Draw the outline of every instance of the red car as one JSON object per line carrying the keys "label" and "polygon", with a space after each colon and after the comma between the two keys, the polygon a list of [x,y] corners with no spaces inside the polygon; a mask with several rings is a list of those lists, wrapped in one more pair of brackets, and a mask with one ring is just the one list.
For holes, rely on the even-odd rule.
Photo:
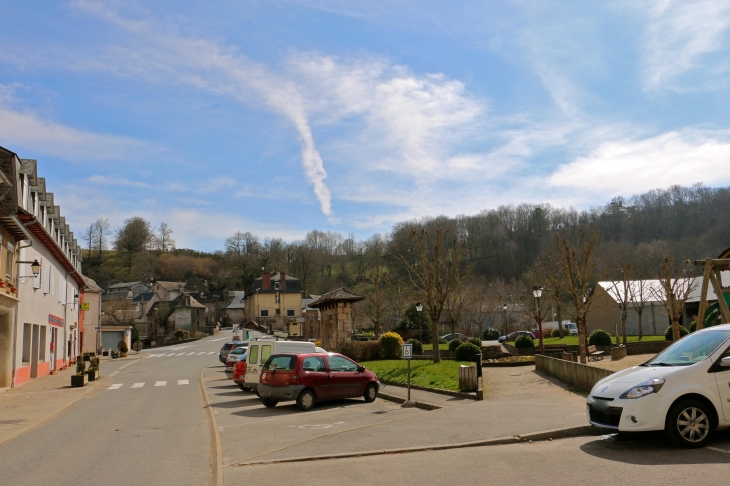
{"label": "red car", "polygon": [[263,366],[257,391],[265,406],[274,407],[280,401],[295,400],[299,409],[305,411],[310,410],[317,401],[363,396],[366,402],[374,402],[379,389],[379,382],[376,375],[357,363],[342,355],[333,353],[309,353],[305,354],[277,354],[270,357]]}
{"label": "red car", "polygon": [[239,387],[242,391],[246,391],[243,385],[245,383],[245,379],[247,364],[246,359],[240,360],[235,363],[233,370],[233,380]]}

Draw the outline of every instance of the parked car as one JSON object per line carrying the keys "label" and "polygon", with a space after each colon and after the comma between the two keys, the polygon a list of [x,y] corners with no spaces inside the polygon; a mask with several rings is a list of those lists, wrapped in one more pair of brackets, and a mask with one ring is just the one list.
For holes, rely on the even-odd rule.
{"label": "parked car", "polygon": [[294,354],[303,353],[311,353],[316,352],[315,346],[313,342],[291,341],[281,341],[270,339],[260,339],[249,343],[245,379],[243,387],[250,390],[255,390],[259,383],[260,373],[263,366],[271,355],[275,354],[290,353]]}
{"label": "parked car", "polygon": [[268,358],[262,369],[257,390],[265,407],[275,407],[279,401],[296,400],[297,407],[304,411],[310,410],[317,401],[333,399],[350,398],[362,396],[368,403],[374,401],[377,396],[380,384],[376,375],[357,363],[342,355],[334,353],[307,353],[303,354],[275,354]]}
{"label": "parked car", "polygon": [[234,341],[223,344],[223,345],[219,353],[219,359],[221,363],[225,363],[228,355],[231,350],[240,347],[247,347],[249,343],[244,341]]}
{"label": "parked car", "polygon": [[717,325],[685,336],[644,364],[611,375],[597,382],[587,399],[587,418],[591,424],[618,432],[663,431],[675,445],[690,448],[702,447],[710,441],[715,430],[730,427],[730,331],[730,325]]}
{"label": "parked car", "polygon": [[245,388],[245,377],[246,373],[247,363],[246,359],[241,359],[236,362],[233,369],[233,380],[238,386],[242,391],[251,391],[251,388]]}
{"label": "parked car", "polygon": [[516,340],[519,335],[527,335],[531,337],[532,339],[536,339],[535,338],[534,334],[528,331],[516,331],[512,333],[511,333],[506,336],[501,336],[498,340],[499,343],[510,342],[512,342]]}
{"label": "parked car", "polygon": [[226,364],[225,373],[228,378],[231,379],[233,378],[233,373],[234,367],[237,362],[242,359],[246,360],[247,347],[239,347],[232,350],[229,354],[226,360]]}
{"label": "parked car", "polygon": [[[468,337],[460,333],[454,333],[455,339],[458,339],[464,341],[469,338]],[[454,338],[450,337],[453,335],[450,333],[440,337],[440,339],[446,339],[444,340],[450,341],[454,339]]]}

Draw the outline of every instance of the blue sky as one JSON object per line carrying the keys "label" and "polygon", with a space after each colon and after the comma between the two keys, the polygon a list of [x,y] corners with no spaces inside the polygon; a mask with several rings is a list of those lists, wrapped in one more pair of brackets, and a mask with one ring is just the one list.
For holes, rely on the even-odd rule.
{"label": "blue sky", "polygon": [[395,1],[349,2],[337,0],[84,2],[1,2],[5,26],[0,33],[0,145],[39,162],[39,169],[76,233],[101,216],[117,225],[134,214],[172,226],[178,246],[214,251],[234,231],[250,231],[262,237],[300,238],[311,229],[333,230],[363,238],[377,232],[387,232],[396,221],[425,216],[471,214],[503,204],[528,202],[587,208],[612,199],[674,184],[730,184],[730,3],[715,1],[533,1],[473,2]]}

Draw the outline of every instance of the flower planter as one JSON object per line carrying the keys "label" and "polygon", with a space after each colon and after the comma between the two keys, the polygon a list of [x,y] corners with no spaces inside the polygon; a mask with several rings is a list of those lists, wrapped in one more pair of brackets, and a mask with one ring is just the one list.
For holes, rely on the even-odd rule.
{"label": "flower planter", "polygon": [[83,356],[83,360],[87,362],[91,360],[91,356],[86,354]]}
{"label": "flower planter", "polygon": [[98,369],[94,369],[96,370],[91,370],[87,371],[88,381],[94,381],[99,379],[100,378],[100,374]]}
{"label": "flower planter", "polygon": [[71,378],[71,386],[74,387],[82,387],[87,385],[88,381],[88,376],[89,375],[85,374],[80,376],[74,374]]}
{"label": "flower planter", "polygon": [[16,294],[18,293],[18,289],[14,287],[11,287],[10,290],[11,292]]}
{"label": "flower planter", "polygon": [[4,281],[0,281],[0,288],[6,288],[8,287],[8,283]]}
{"label": "flower planter", "polygon": [[123,358],[126,357],[127,357],[127,353],[125,352],[121,352],[120,351],[119,356]]}

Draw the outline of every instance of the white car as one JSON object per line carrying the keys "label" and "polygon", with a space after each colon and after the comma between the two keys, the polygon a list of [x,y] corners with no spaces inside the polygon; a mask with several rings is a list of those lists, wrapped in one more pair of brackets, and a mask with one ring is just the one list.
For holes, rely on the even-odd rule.
{"label": "white car", "polygon": [[646,363],[611,375],[597,382],[587,399],[588,420],[596,426],[621,432],[655,431],[664,430],[670,440],[676,445],[691,448],[704,446],[711,438],[715,430],[730,427],[730,324],[716,326],[698,331],[684,337]]}

